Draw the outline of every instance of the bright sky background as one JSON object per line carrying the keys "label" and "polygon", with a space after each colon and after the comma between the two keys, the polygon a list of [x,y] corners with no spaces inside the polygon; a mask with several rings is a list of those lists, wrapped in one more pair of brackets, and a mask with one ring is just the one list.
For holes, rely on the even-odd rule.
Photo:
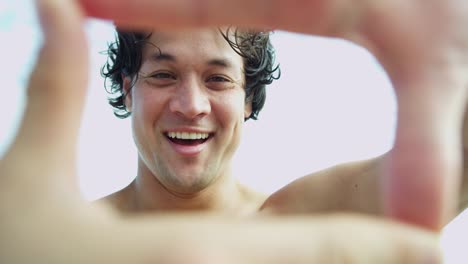
{"label": "bright sky background", "polygon": [[[234,173],[241,181],[257,190],[270,193],[301,176],[338,163],[372,157],[381,154],[390,149],[393,142],[396,107],[394,96],[385,73],[365,50],[343,41],[331,40],[282,32],[276,32],[273,36],[273,43],[277,50],[277,58],[282,68],[282,78],[268,88],[267,102],[259,121],[248,121],[245,126],[244,137],[234,161]],[[111,107],[107,104],[103,81],[99,74],[100,68],[106,59],[105,55],[99,54],[113,38],[112,24],[104,22],[92,21],[86,25],[90,41],[92,62],[90,70],[91,80],[87,104],[82,127],[79,160],[79,177],[83,195],[88,199],[96,199],[126,186],[136,174],[136,151],[133,143],[128,120],[120,120],[113,116]],[[0,157],[4,152],[15,132],[24,102],[24,87],[36,55],[41,38],[33,8],[30,0],[0,0],[0,50],[2,81],[1,94],[3,99],[0,105]],[[442,241],[447,254],[447,263],[468,263],[468,257],[462,247],[468,244],[468,210],[446,229]]]}

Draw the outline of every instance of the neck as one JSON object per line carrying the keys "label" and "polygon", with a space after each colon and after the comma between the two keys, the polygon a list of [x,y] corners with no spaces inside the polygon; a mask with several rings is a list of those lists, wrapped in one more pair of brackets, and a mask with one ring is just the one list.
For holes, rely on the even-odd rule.
{"label": "neck", "polygon": [[180,194],[168,189],[143,165],[139,163],[138,174],[133,183],[129,186],[131,190],[131,210],[140,212],[169,211],[188,211],[223,212],[230,215],[235,214],[245,214],[246,209],[247,192],[247,188],[241,185],[228,173],[221,175],[206,188],[195,193],[185,194]]}

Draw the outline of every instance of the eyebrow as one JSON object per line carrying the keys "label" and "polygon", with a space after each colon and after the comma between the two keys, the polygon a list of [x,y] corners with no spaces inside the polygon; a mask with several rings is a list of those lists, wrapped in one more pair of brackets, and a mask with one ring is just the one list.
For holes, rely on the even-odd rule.
{"label": "eyebrow", "polygon": [[[153,54],[148,58],[152,61],[157,62],[165,61],[170,62],[177,62],[177,58],[173,55],[168,53],[157,52]],[[222,58],[215,58],[207,61],[206,65],[217,66],[224,68],[229,68],[233,67],[231,62],[229,60]]]}
{"label": "eyebrow", "polygon": [[225,68],[230,68],[232,67],[232,63],[226,59],[210,59],[207,64],[210,65],[215,66],[219,66]]}
{"label": "eyebrow", "polygon": [[163,61],[175,62],[176,60],[175,56],[174,56],[170,54],[158,52],[151,55],[149,59],[156,62]]}

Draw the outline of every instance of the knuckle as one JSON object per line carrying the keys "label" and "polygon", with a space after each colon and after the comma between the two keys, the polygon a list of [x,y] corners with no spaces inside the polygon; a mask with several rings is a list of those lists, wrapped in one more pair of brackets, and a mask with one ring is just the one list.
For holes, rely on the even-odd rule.
{"label": "knuckle", "polygon": [[347,263],[351,264],[374,263],[389,263],[416,264],[429,262],[432,263],[441,263],[441,252],[438,246],[436,237],[433,233],[399,223],[376,218],[353,216],[340,216],[331,222],[326,232],[326,242],[320,250],[322,263]]}

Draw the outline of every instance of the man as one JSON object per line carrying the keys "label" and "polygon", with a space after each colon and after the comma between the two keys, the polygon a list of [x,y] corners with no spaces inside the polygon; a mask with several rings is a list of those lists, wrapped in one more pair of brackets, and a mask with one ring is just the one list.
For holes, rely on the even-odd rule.
{"label": "man", "polygon": [[112,82],[113,97],[110,102],[119,117],[132,116],[134,138],[139,151],[137,179],[128,187],[108,198],[118,206],[132,211],[141,210],[201,209],[219,211],[228,211],[232,214],[251,214],[259,209],[265,197],[236,182],[231,172],[231,159],[239,143],[244,120],[256,117],[265,102],[265,86],[275,78],[274,57],[268,33],[241,31],[231,29],[203,28],[205,29],[174,32],[133,33],[119,32],[118,40],[109,47],[110,61],[104,73]]}
{"label": "man", "polygon": [[[256,118],[265,101],[265,86],[279,76],[274,65],[274,51],[269,41],[269,33],[229,28],[207,28],[199,30],[171,31],[154,31],[150,33],[126,32],[119,29],[116,41],[109,46],[109,61],[104,68],[104,76],[111,80],[111,103],[117,116],[123,118],[131,116],[135,142],[139,151],[137,178],[129,186],[105,199],[123,212],[151,211],[156,212],[176,210],[199,210],[238,215],[254,215],[259,212],[287,214],[350,211],[375,214],[383,214],[379,179],[380,167],[385,156],[370,160],[341,165],[305,177],[268,197],[239,184],[231,174],[231,159],[239,143],[243,120]],[[459,204],[459,210],[464,210],[464,204]],[[235,118],[226,113],[236,113]]]}
{"label": "man", "polygon": [[[141,217],[118,217],[103,207],[91,208],[81,201],[70,175],[74,174],[74,148],[86,82],[85,38],[80,26],[80,8],[73,2],[43,0],[38,3],[46,40],[29,87],[29,101],[22,127],[14,144],[0,165],[2,178],[0,206],[2,213],[0,262],[9,263],[229,263],[427,263],[440,261],[433,234],[420,228],[438,231],[458,204],[460,156],[461,123],[465,107],[467,79],[465,75],[468,37],[462,30],[468,11],[466,6],[456,1],[432,1],[431,5],[398,0],[387,3],[310,1],[298,7],[278,0],[266,12],[260,2],[249,1],[249,9],[243,1],[205,2],[206,6],[187,6],[192,1],[167,3],[155,1],[127,2],[112,1],[113,9],[103,1],[81,1],[88,15],[110,17],[127,26],[146,26],[154,24],[176,27],[191,25],[199,26],[226,23],[273,26],[310,33],[350,38],[368,46],[385,66],[394,83],[399,103],[399,118],[395,147],[381,162],[371,161],[338,167],[314,177],[303,178],[268,198],[260,196],[232,182],[229,167],[230,157],[238,144],[242,123],[253,111],[244,86],[242,72],[245,63],[216,30],[207,28],[180,32],[156,30],[143,49],[142,63],[137,78],[124,72],[122,78],[125,108],[132,113],[134,137],[139,150],[139,176],[129,188],[111,198],[115,206],[124,211],[191,209],[226,212],[216,217],[210,214],[162,215]],[[324,209],[311,203],[317,184],[335,188],[326,179],[335,177],[352,182],[363,181],[365,191],[380,186],[383,195],[360,194],[366,197],[382,197],[383,205],[368,203],[358,196],[356,201],[326,205]],[[235,221],[231,216],[254,215],[258,210],[273,213],[292,213],[331,210],[377,211],[413,226],[382,218],[353,214],[306,215],[284,218],[266,216]],[[382,185],[376,184],[375,167],[383,165]],[[76,46],[76,52],[69,54],[70,45]]]}

